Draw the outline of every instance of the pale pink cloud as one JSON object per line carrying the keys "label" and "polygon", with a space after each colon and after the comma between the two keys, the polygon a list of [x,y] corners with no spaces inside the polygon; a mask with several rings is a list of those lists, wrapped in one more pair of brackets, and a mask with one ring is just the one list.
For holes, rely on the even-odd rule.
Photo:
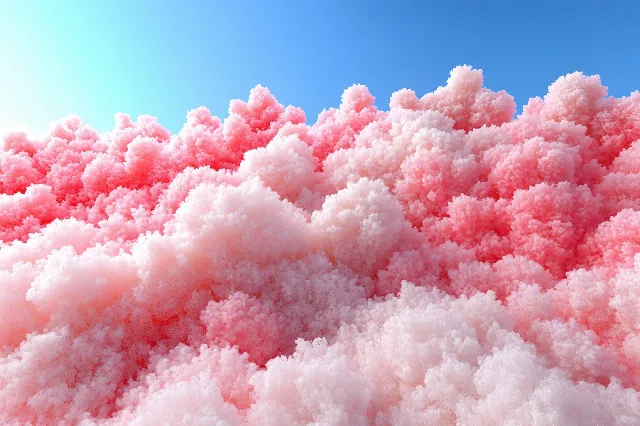
{"label": "pale pink cloud", "polygon": [[484,88],[482,72],[466,66],[454,68],[446,85],[421,97],[406,88],[392,95],[389,111],[379,110],[367,88],[358,84],[345,90],[340,107],[324,111],[311,126],[300,108],[282,106],[264,86],[252,89],[248,102],[232,100],[227,120],[219,120],[202,107],[188,113],[185,126],[174,136],[150,116],[117,115],[114,130],[100,136],[77,117],[62,118],[43,138],[15,132],[4,136],[0,162],[0,425],[385,425],[420,424],[483,425],[640,424],[640,97],[610,98],[599,78],[572,73],[551,84],[547,96],[532,99],[517,118],[512,96]]}

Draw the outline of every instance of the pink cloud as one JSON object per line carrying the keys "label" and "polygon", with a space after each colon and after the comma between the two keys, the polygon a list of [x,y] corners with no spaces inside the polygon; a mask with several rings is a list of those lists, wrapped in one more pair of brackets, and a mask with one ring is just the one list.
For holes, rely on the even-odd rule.
{"label": "pink cloud", "polygon": [[360,84],[346,89],[340,107],[323,112],[314,125],[307,125],[302,109],[280,105],[267,88],[255,87],[247,102],[233,100],[226,121],[213,117],[205,107],[190,111],[184,128],[173,136],[150,116],[117,115],[115,130],[100,136],[77,117],[63,118],[41,139],[14,132],[5,136],[0,154],[0,419],[1,425],[228,425],[565,424],[640,424],[640,200],[640,97],[611,98],[598,78],[575,73],[559,78],[544,97],[532,99],[517,118],[512,96],[483,88],[482,72],[465,66],[454,69],[446,85],[420,98],[406,88],[392,95],[389,111],[378,110],[368,89]]}

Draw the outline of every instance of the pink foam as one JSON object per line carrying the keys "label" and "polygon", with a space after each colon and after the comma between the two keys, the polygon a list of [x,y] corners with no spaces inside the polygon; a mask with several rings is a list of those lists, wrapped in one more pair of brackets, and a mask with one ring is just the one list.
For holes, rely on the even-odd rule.
{"label": "pink foam", "polygon": [[392,95],[389,111],[379,110],[366,86],[354,85],[344,92],[339,108],[323,111],[314,125],[307,125],[302,109],[282,105],[261,85],[251,91],[248,102],[232,100],[227,119],[214,118],[205,107],[190,111],[181,132],[173,135],[150,116],[117,115],[114,130],[100,136],[77,117],[64,118],[40,141],[15,132],[4,137],[0,161],[0,425],[287,425],[452,424],[481,425],[640,424],[640,95],[610,98],[599,77],[574,73],[556,80],[545,97],[531,99],[517,118],[512,96],[484,88],[482,71],[466,66],[454,69],[446,85],[420,98],[406,88]]}

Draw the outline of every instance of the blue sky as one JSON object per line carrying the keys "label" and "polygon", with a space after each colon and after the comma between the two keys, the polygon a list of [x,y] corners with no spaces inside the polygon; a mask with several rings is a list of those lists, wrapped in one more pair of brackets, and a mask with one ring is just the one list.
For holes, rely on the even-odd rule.
{"label": "blue sky", "polygon": [[576,70],[601,76],[611,95],[622,96],[640,88],[640,36],[636,28],[640,5],[634,1],[393,1],[233,1],[225,2],[111,1],[107,2],[0,0],[0,128],[26,126],[36,133],[46,129],[50,121],[74,112],[99,131],[110,130],[115,112],[155,115],[171,132],[179,131],[187,111],[204,104],[216,115],[226,117],[229,99],[246,99],[250,89],[259,83],[271,89],[281,103],[302,106],[307,113],[307,122],[314,122],[321,109],[339,105],[342,90],[355,83],[366,84],[376,97],[376,104],[386,110],[391,93],[406,86],[421,95],[445,83],[451,68],[465,63],[484,70],[486,87],[511,92],[520,107],[532,96],[542,95],[557,77]]}

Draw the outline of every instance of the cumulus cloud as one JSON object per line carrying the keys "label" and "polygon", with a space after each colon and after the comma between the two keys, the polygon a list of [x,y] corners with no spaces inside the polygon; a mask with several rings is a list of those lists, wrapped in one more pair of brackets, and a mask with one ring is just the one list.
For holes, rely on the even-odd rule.
{"label": "cumulus cloud", "polygon": [[114,130],[101,136],[76,117],[61,119],[42,138],[14,132],[3,136],[0,162],[0,425],[370,425],[440,424],[481,425],[640,424],[640,94],[611,98],[598,77],[573,73],[556,80],[544,97],[531,99],[518,117],[512,96],[484,88],[482,71],[467,66],[454,68],[446,85],[421,97],[406,88],[392,95],[388,112],[378,109],[368,88],[358,84],[345,90],[339,107],[323,111],[311,126],[300,108],[282,106],[264,86],[252,89],[248,101],[233,100],[224,122],[202,107],[188,113],[185,126],[174,136],[152,117],[117,114]]}

